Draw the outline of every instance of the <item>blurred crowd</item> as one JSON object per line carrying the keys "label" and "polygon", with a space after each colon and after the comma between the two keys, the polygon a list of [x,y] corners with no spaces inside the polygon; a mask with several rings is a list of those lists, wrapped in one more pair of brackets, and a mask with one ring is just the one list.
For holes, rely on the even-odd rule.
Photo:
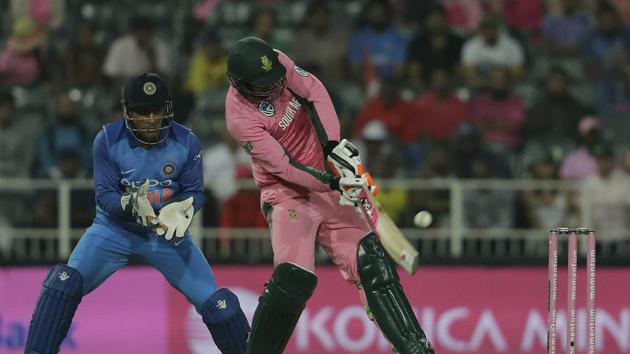
{"label": "blurred crowd", "polygon": [[[121,117],[120,86],[127,77],[150,70],[166,77],[175,96],[175,119],[192,128],[205,145],[204,160],[209,202],[203,213],[206,226],[266,227],[259,213],[256,191],[238,189],[238,180],[252,178],[247,155],[225,132],[223,112],[226,89],[226,51],[241,36],[256,35],[293,58],[298,65],[319,77],[329,90],[342,124],[343,135],[357,142],[369,169],[376,178],[540,179],[581,181],[593,191],[595,227],[627,228],[630,202],[630,145],[627,138],[630,126],[630,2],[622,0],[355,0],[330,1],[318,0],[208,0],[186,1],[112,0],[3,0],[1,4],[0,53],[0,177],[66,179],[91,177],[91,140],[102,125]],[[579,198],[552,190],[531,190],[520,193],[485,188],[464,194],[467,227],[555,227],[578,222]],[[449,221],[449,191],[411,191],[388,187],[378,197],[398,222],[409,226],[416,210],[427,209],[434,213],[438,228]],[[9,213],[22,215],[4,223],[55,226],[56,217],[23,216],[35,214],[38,207],[54,209],[55,194],[38,193],[30,199],[21,199],[33,212],[23,214],[11,203]],[[90,223],[90,203],[89,191],[77,191],[73,198],[73,226],[84,226]]]}

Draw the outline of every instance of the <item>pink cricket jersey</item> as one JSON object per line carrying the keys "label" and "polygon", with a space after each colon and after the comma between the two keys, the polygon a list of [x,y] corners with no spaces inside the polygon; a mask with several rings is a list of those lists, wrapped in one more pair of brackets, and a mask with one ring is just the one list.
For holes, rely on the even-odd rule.
{"label": "pink cricket jersey", "polygon": [[[331,190],[326,181],[330,176],[325,172],[323,152],[320,139],[338,141],[340,137],[339,121],[330,98],[322,83],[314,76],[295,65],[293,60],[278,50],[280,63],[285,66],[287,85],[281,96],[272,102],[264,101],[257,105],[248,101],[234,88],[230,86],[225,103],[227,129],[233,138],[249,152],[256,184],[262,189],[262,200],[274,199],[277,201],[300,195],[305,195],[310,191],[323,192]],[[312,123],[305,106],[299,102],[294,93],[312,103],[317,116]]]}

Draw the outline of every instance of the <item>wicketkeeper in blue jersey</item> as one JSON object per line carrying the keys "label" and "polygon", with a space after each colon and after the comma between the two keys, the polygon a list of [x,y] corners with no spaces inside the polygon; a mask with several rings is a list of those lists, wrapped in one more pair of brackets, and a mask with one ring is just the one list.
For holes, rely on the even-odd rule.
{"label": "wicketkeeper in blue jersey", "polygon": [[172,97],[162,79],[156,74],[146,73],[129,80],[123,90],[122,101],[124,117],[103,127],[96,137],[93,145],[94,178],[97,207],[95,219],[71,254],[67,265],[57,264],[49,271],[33,315],[25,350],[25,354],[51,354],[57,352],[70,327],[75,312],[82,298],[96,288],[114,272],[127,264],[131,257],[140,257],[161,272],[172,286],[179,290],[193,304],[207,326],[218,348],[225,354],[245,353],[249,326],[235,294],[224,288],[218,289],[209,265],[187,230],[194,214],[204,203],[201,146],[196,136],[187,128],[173,121]]}

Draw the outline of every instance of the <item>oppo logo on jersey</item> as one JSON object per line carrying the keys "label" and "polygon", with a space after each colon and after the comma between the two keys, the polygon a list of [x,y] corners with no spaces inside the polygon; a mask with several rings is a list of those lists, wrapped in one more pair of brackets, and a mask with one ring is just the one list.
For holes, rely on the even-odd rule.
{"label": "oppo logo on jersey", "polygon": [[295,117],[296,113],[298,112],[301,107],[301,104],[297,101],[295,97],[293,97],[289,103],[283,116],[279,123],[280,128],[284,131],[285,130],[286,130]]}
{"label": "oppo logo on jersey", "polygon": [[[139,188],[142,184],[144,180],[131,181],[125,178],[124,178],[120,180],[120,182],[123,186],[135,188]],[[168,187],[172,185],[172,180],[170,179],[165,180],[161,181],[150,179],[149,180],[149,187],[153,187],[157,186]]]}

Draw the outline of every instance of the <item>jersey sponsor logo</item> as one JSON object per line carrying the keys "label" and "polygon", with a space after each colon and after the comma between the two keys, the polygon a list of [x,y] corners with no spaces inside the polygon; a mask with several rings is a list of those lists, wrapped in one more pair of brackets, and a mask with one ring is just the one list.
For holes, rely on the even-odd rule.
{"label": "jersey sponsor logo", "polygon": [[162,167],[162,173],[167,177],[172,175],[176,169],[176,167],[174,163],[170,162],[166,162]]}
{"label": "jersey sponsor logo", "polygon": [[301,76],[306,77],[308,76],[308,72],[307,72],[303,69],[300,67],[296,65],[294,65],[294,69],[297,74]]}
{"label": "jersey sponsor logo", "polygon": [[177,246],[183,242],[184,240],[184,238],[183,238],[179,240],[174,242],[174,245]]}
{"label": "jersey sponsor logo", "polygon": [[155,207],[159,207],[160,203],[164,203],[169,200],[173,197],[173,193],[171,189],[172,188],[166,187],[162,189],[157,189],[153,191],[149,191],[147,194],[148,199],[151,205]]}
{"label": "jersey sponsor logo", "polygon": [[[163,188],[157,188],[153,190],[149,190],[146,195],[148,199],[150,204],[155,207],[159,207],[161,203],[164,203],[169,200],[173,198],[173,191],[170,187],[172,183],[170,179],[162,181],[147,179],[150,187],[155,187],[159,186]],[[127,188],[139,188],[143,184],[145,180],[131,181],[127,179],[121,179],[121,184]]]}
{"label": "jersey sponsor logo", "polygon": [[268,117],[272,117],[275,113],[275,109],[274,105],[271,102],[264,100],[260,102],[259,107],[259,111]]}
{"label": "jersey sponsor logo", "polygon": [[[126,187],[138,188],[144,183],[145,179],[140,179],[135,181],[131,181],[128,179],[124,178],[120,180],[121,184]],[[160,181],[152,179],[148,179],[149,185],[149,187],[153,187],[158,186],[167,187],[172,185],[172,180],[170,179]]]}
{"label": "jersey sponsor logo", "polygon": [[134,167],[133,169],[127,170],[125,171],[121,170],[121,175],[125,175],[130,173],[136,170],[135,169]]}
{"label": "jersey sponsor logo", "polygon": [[70,278],[66,272],[62,272],[60,273],[59,274],[59,278],[62,282],[65,281]]}
{"label": "jersey sponsor logo", "polygon": [[194,161],[198,160],[202,158],[202,151],[200,151],[193,157],[193,161]]}
{"label": "jersey sponsor logo", "polygon": [[301,107],[301,105],[294,96],[287,106],[286,110],[282,118],[279,123],[280,128],[284,131],[285,130],[286,130],[293,120],[294,120],[295,116]]}

